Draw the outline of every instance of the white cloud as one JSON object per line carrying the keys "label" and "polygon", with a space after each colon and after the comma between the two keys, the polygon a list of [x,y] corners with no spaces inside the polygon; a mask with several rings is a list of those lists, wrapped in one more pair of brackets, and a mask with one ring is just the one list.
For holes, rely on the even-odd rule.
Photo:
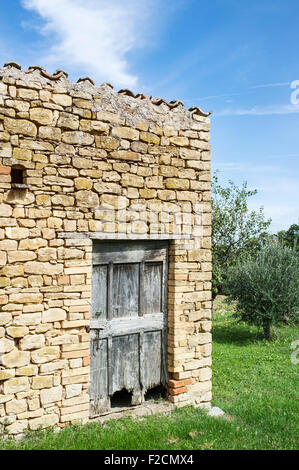
{"label": "white cloud", "polygon": [[69,68],[88,75],[98,81],[104,82],[109,81],[119,86],[134,86],[137,81],[136,75],[130,73],[127,54],[134,49],[142,45],[149,29],[151,16],[155,11],[154,4],[158,1],[156,0],[127,0],[22,0],[23,6],[27,9],[34,11],[40,15],[44,22],[38,29],[45,35],[49,35],[53,43],[40,59],[43,66],[51,66]]}
{"label": "white cloud", "polygon": [[253,89],[261,88],[278,87],[290,86],[291,82],[278,82],[274,83],[272,83],[262,84],[249,87]]}
{"label": "white cloud", "polygon": [[254,116],[275,115],[282,115],[295,114],[299,113],[299,105],[289,104],[282,104],[284,105],[261,106],[255,106],[251,108],[247,109],[238,108],[234,109],[235,108],[226,109],[214,113],[214,116],[241,116],[250,115]]}

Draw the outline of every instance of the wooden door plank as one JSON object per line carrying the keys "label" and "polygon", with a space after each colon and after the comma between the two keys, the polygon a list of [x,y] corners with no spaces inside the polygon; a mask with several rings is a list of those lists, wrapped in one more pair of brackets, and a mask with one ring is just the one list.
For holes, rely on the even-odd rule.
{"label": "wooden door plank", "polygon": [[143,386],[145,391],[149,389],[153,388],[161,384],[162,372],[162,360],[161,356],[162,344],[162,337],[161,330],[157,331],[145,332],[143,336],[143,362],[142,366],[143,376]]}
{"label": "wooden door plank", "polygon": [[144,317],[135,317],[133,322],[131,318],[118,318],[108,321],[98,319],[92,319],[90,325],[92,329],[100,329],[100,337],[103,338],[110,336],[121,336],[130,334],[134,334],[142,330],[145,331],[149,331],[160,330],[164,328],[165,324],[165,315],[161,312],[156,314],[143,316]]}
{"label": "wooden door plank", "polygon": [[145,294],[144,277],[144,262],[142,261],[139,265],[139,309],[138,314],[139,316],[143,316],[145,311],[145,297],[144,292]]}
{"label": "wooden door plank", "polygon": [[162,311],[162,266],[163,266],[161,262],[157,263],[147,262],[144,266],[144,290],[143,294],[144,298],[143,304],[144,308],[144,315],[157,313]]}
{"label": "wooden door plank", "polygon": [[91,312],[92,318],[96,318],[100,317],[102,319],[107,319],[107,289],[108,273],[108,269],[107,265],[101,265],[97,266],[94,266],[92,276],[92,297]]}
{"label": "wooden door plank", "polygon": [[89,391],[90,397],[90,407],[91,417],[99,416],[102,413],[106,411],[110,408],[110,401],[108,395],[108,380],[107,357],[107,340],[105,339],[98,341],[96,332],[93,332],[91,340],[91,353],[90,376],[90,387]]}
{"label": "wooden door plank", "polygon": [[113,263],[111,262],[109,262],[108,269],[108,277],[107,296],[107,319],[110,320],[113,318]]}
{"label": "wooden door plank", "polygon": [[113,264],[113,285],[111,286],[112,292],[112,318],[134,317],[138,316],[139,310],[139,266],[135,263],[130,263],[126,264]]}
{"label": "wooden door plank", "polygon": [[111,395],[117,391],[120,391],[125,388],[128,392],[132,392],[136,390],[140,390],[139,367],[138,334],[131,334],[124,336],[117,336],[112,338],[111,355],[111,361],[109,365],[110,370],[109,375],[109,380],[111,378],[111,382],[109,381],[109,394]]}

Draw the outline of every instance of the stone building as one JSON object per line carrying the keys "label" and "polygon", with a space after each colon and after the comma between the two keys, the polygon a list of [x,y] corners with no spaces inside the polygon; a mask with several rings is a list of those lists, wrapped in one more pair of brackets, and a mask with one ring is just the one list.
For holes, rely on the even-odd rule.
{"label": "stone building", "polygon": [[0,422],[11,435],[53,425],[62,427],[71,422],[84,421],[125,408],[142,406],[153,390],[165,390],[167,401],[180,406],[191,403],[208,407],[211,400],[211,222],[209,115],[197,107],[187,110],[182,102],[151,99],[142,94],[136,96],[129,90],[114,91],[112,85],[95,86],[90,78],[81,78],[76,84],[69,82],[65,71],[57,71],[53,76],[37,66],[23,72],[18,64],[8,63],[0,71]]}

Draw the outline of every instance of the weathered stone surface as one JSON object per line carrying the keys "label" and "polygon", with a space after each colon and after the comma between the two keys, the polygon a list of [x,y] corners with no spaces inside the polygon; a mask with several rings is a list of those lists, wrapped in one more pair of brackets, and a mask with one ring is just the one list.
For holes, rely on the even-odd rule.
{"label": "weathered stone surface", "polygon": [[12,368],[24,366],[30,363],[30,353],[26,351],[13,350],[10,353],[2,355],[2,364],[6,367],[10,369]]}
{"label": "weathered stone surface", "polygon": [[32,159],[32,151],[27,149],[19,148],[14,148],[13,151],[13,158],[15,159],[29,161]]}
{"label": "weathered stone surface", "polygon": [[120,141],[117,139],[113,137],[105,136],[97,136],[95,137],[96,147],[111,151],[112,150],[117,150],[120,145]]}
{"label": "weathered stone surface", "polygon": [[99,203],[99,199],[97,194],[91,191],[87,190],[81,190],[75,193],[75,194],[77,206],[82,207],[86,207],[93,208],[98,207]]}
{"label": "weathered stone surface", "polygon": [[7,394],[14,394],[16,393],[25,391],[29,389],[29,381],[27,377],[19,377],[17,378],[13,378],[8,380],[4,382],[3,389],[4,393]]}
{"label": "weathered stone surface", "polygon": [[60,194],[52,197],[52,203],[55,205],[69,206],[73,206],[75,201],[74,197]]}
{"label": "weathered stone surface", "polygon": [[60,141],[61,139],[61,129],[53,127],[47,126],[42,126],[40,127],[39,128],[39,137],[42,139],[47,139],[56,141]]}
{"label": "weathered stone surface", "polygon": [[5,407],[8,414],[18,414],[27,411],[27,402],[25,399],[21,399],[19,400],[12,400],[7,403]]}
{"label": "weathered stone surface", "polygon": [[40,367],[40,372],[43,373],[49,373],[54,372],[58,370],[67,369],[69,366],[68,361],[64,359],[62,360],[58,360],[47,363],[41,364]]}
{"label": "weathered stone surface", "polygon": [[38,367],[34,365],[27,365],[29,366],[24,366],[17,369],[16,370],[16,376],[28,376],[28,377],[32,376],[36,376],[38,373]]}
{"label": "weathered stone surface", "polygon": [[44,311],[42,315],[42,321],[45,323],[49,323],[58,321],[65,320],[67,315],[66,316],[66,311],[61,308],[51,308],[49,309]]}
{"label": "weathered stone surface", "polygon": [[56,387],[53,387],[47,390],[43,389],[41,392],[40,397],[42,405],[46,404],[53,403],[61,401],[62,397],[62,392],[63,388],[60,385]]}
{"label": "weathered stone surface", "polygon": [[[12,317],[11,313],[7,312],[0,312],[0,326],[4,326],[11,322],[12,318]],[[5,297],[3,303],[7,303],[8,298],[7,296],[7,300]]]}
{"label": "weathered stone surface", "polygon": [[79,128],[79,118],[69,113],[60,113],[60,117],[59,117],[57,125],[62,128],[68,129],[75,130]]}
{"label": "weathered stone surface", "polygon": [[40,335],[34,334],[36,335],[28,335],[24,337],[24,338],[20,340],[20,346],[22,350],[29,350],[38,349],[42,347],[45,343],[45,339],[44,335]]}
{"label": "weathered stone surface", "polygon": [[25,251],[19,250],[17,251],[10,251],[8,254],[8,259],[9,263],[11,263],[27,261],[36,259],[37,256],[36,253],[35,253],[31,251]]}
{"label": "weathered stone surface", "polygon": [[73,186],[73,182],[71,179],[59,177],[57,176],[46,176],[43,181],[44,181],[45,184],[50,185],[64,186],[68,187]]}
{"label": "weathered stone surface", "polygon": [[21,293],[11,294],[10,297],[10,302],[15,303],[20,303],[24,304],[29,303],[41,303],[43,299],[43,294],[31,293],[27,292],[29,293]]}
{"label": "weathered stone surface", "polygon": [[140,137],[141,141],[147,142],[148,143],[155,144],[159,145],[160,141],[160,137],[152,133],[148,132],[142,132],[144,131],[140,132]]}
{"label": "weathered stone surface", "polygon": [[29,237],[29,230],[28,228],[14,227],[8,227],[5,229],[6,235],[9,239],[17,240],[21,240]]}
{"label": "weathered stone surface", "polygon": [[135,175],[129,174],[123,174],[122,179],[122,184],[125,186],[129,186],[142,188],[144,186],[144,182],[143,178]]}
{"label": "weathered stone surface", "polygon": [[1,288],[9,286],[11,282],[9,278],[4,277],[0,277],[0,288]]}
{"label": "weathered stone surface", "polygon": [[[41,313],[39,312],[35,312],[37,313],[31,313],[33,314],[28,313],[20,315],[14,318],[14,324],[17,326],[35,326],[39,324],[41,320]],[[39,308],[42,310],[42,307]]]}
{"label": "weathered stone surface", "polygon": [[82,384],[73,384],[69,385],[66,385],[65,390],[66,395],[66,399],[69,399],[73,397],[79,396],[82,392]]}
{"label": "weathered stone surface", "polygon": [[48,125],[52,124],[53,120],[53,113],[51,110],[43,108],[33,108],[31,109],[30,110],[30,119],[33,121],[43,125]]}
{"label": "weathered stone surface", "polygon": [[[12,214],[12,210],[11,206],[10,206],[6,204],[0,204],[0,217],[10,217]],[[4,241],[5,243],[5,240]]]}
{"label": "weathered stone surface", "polygon": [[55,248],[51,248],[47,247],[48,248],[40,248],[37,253],[38,262],[39,261],[55,261],[57,258],[57,251]]}
{"label": "weathered stone surface", "polygon": [[118,159],[120,160],[135,161],[139,161],[141,160],[141,156],[139,153],[123,150],[118,150],[120,151],[115,151],[110,154],[112,158]]}
{"label": "weathered stone surface", "polygon": [[27,120],[22,119],[18,119],[4,118],[4,126],[6,130],[12,134],[17,134],[32,137],[36,137],[37,133],[37,129],[36,125],[31,122]]}
{"label": "weathered stone surface", "polygon": [[14,240],[1,240],[0,243],[0,250],[16,250],[18,246],[18,242]]}
{"label": "weathered stone surface", "polygon": [[64,107],[68,107],[72,105],[72,99],[69,95],[65,94],[60,94],[54,93],[52,96],[52,98],[53,102]]}
{"label": "weathered stone surface", "polygon": [[43,390],[43,389],[52,387],[53,383],[53,376],[49,376],[45,375],[47,376],[37,376],[33,377],[32,382],[32,389],[34,389]]}
{"label": "weathered stone surface", "polygon": [[92,180],[88,178],[78,177],[80,178],[75,178],[74,182],[75,184],[75,188],[78,190],[88,190],[92,188],[93,184]]}
{"label": "weathered stone surface", "polygon": [[57,275],[62,273],[63,271],[63,266],[60,264],[54,264],[39,262],[26,262],[24,265],[24,272],[28,274],[32,274],[53,275]]}
{"label": "weathered stone surface", "polygon": [[6,253],[2,251],[1,253],[0,251],[0,266],[4,266],[6,264],[7,260],[7,255]]}
{"label": "weathered stone surface", "polygon": [[22,338],[28,334],[29,333],[29,329],[26,327],[15,327],[11,326],[13,327],[8,327],[7,330],[8,335],[12,337],[13,338]]}
{"label": "weathered stone surface", "polygon": [[165,184],[166,188],[171,189],[180,189],[184,190],[189,189],[190,183],[188,179],[172,178],[167,178],[165,182]]}
{"label": "weathered stone surface", "polygon": [[129,127],[117,127],[113,128],[112,134],[122,139],[134,140],[138,140],[139,138],[139,131],[131,128]]}
{"label": "weathered stone surface", "polygon": [[29,428],[32,430],[36,430],[40,428],[42,429],[53,426],[59,422],[59,418],[57,414],[50,414],[40,417],[29,420]]}
{"label": "weathered stone surface", "polygon": [[85,133],[81,131],[67,131],[62,134],[62,141],[67,144],[84,145],[92,145],[94,141],[94,137],[87,133]]}
{"label": "weathered stone surface", "polygon": [[52,346],[48,346],[43,348],[39,349],[36,350],[31,353],[31,359],[34,364],[41,364],[49,362],[59,358],[60,356],[60,352],[59,347]]}
{"label": "weathered stone surface", "polygon": [[7,338],[3,338],[2,337],[0,347],[1,349],[1,353],[8,353],[13,350],[15,349],[15,345],[13,340]]}
{"label": "weathered stone surface", "polygon": [[[0,369],[0,381],[2,381],[12,378],[16,377],[15,376],[15,369],[9,369],[3,370],[5,369]],[[1,363],[1,358],[0,360],[0,365]]]}
{"label": "weathered stone surface", "polygon": [[47,246],[47,241],[42,238],[31,239],[33,238],[29,239],[21,239],[19,243],[19,250],[34,250]]}
{"label": "weathered stone surface", "polygon": [[28,426],[28,420],[26,419],[24,420],[18,420],[7,426],[6,429],[9,434],[15,435],[20,434],[24,432]]}

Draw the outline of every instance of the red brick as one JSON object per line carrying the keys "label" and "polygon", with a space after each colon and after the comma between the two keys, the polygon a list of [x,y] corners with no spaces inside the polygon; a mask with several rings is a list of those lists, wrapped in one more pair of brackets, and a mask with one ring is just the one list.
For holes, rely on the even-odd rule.
{"label": "red brick", "polygon": [[169,394],[172,395],[177,395],[182,394],[187,392],[187,388],[185,387],[181,387],[179,388],[169,388]]}
{"label": "red brick", "polygon": [[177,388],[184,387],[187,385],[191,385],[193,383],[193,379],[189,378],[190,379],[174,380],[169,380],[168,383],[169,387],[173,388]]}
{"label": "red brick", "polygon": [[6,175],[10,174],[11,168],[11,167],[4,166],[0,166],[0,174],[2,175]]}
{"label": "red brick", "polygon": [[83,360],[83,367],[90,365],[90,357],[84,357]]}

